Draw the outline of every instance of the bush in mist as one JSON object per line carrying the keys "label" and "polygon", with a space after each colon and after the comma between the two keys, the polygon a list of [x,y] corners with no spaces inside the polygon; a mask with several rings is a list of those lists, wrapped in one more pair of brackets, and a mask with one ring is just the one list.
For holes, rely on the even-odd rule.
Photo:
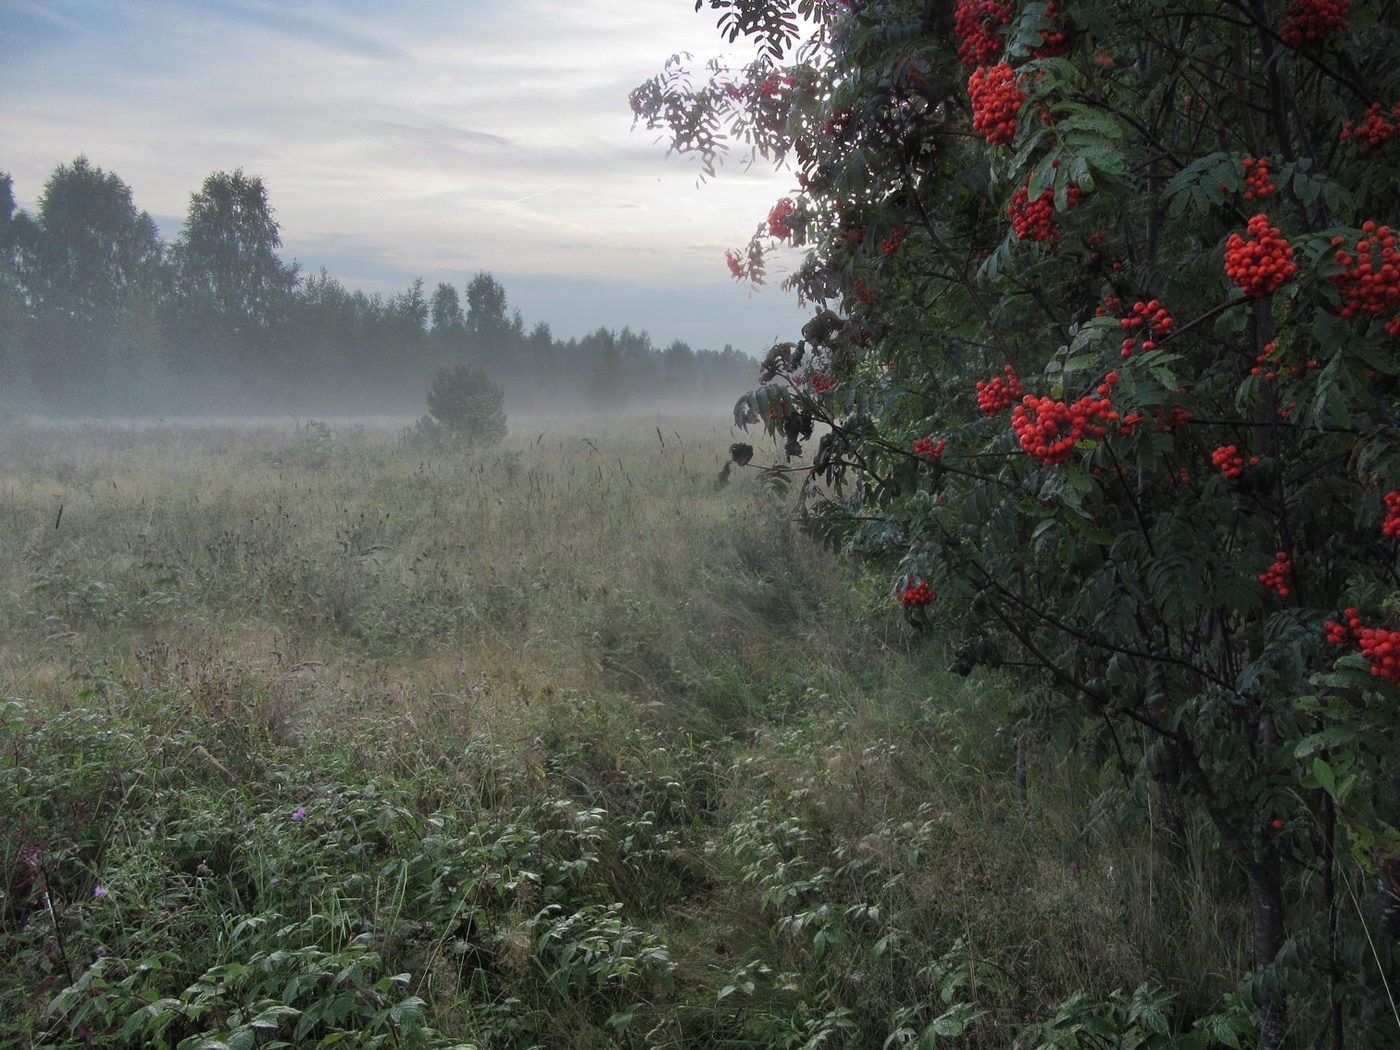
{"label": "bush in mist", "polygon": [[459,365],[452,369],[439,369],[427,393],[428,415],[420,419],[415,430],[415,438],[426,441],[456,440],[472,446],[496,445],[505,437],[507,430],[503,388],[492,382],[482,368]]}

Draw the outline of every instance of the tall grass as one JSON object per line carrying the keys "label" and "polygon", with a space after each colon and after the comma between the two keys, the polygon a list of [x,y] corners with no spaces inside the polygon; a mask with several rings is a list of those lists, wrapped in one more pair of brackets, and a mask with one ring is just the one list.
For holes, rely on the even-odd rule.
{"label": "tall grass", "polygon": [[[1201,1023],[1223,1041],[1248,1020],[1219,1006],[1247,965],[1240,887],[1220,882],[1203,836],[1183,864],[1157,855],[1131,815],[1140,803],[1111,782],[1071,778],[1026,734],[1026,704],[993,675],[951,676],[936,642],[860,595],[847,571],[792,530],[785,507],[746,476],[715,490],[731,435],[706,424],[645,420],[575,428],[523,427],[498,451],[425,457],[386,434],[305,427],[292,431],[4,431],[0,586],[0,855],[7,861],[0,942],[0,1042],[6,1045],[721,1046],[897,1046],[944,1037],[964,1046],[1065,1045],[1086,1017],[1130,1035]],[[1028,739],[1028,789],[1017,788],[1017,738]]]}

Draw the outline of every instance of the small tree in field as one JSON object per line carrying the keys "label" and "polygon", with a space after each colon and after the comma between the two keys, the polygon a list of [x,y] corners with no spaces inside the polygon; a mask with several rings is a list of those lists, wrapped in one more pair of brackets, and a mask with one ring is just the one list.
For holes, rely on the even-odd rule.
{"label": "small tree in field", "polygon": [[712,171],[731,139],[796,167],[796,186],[725,261],[735,278],[761,283],[770,246],[807,248],[789,283],[815,310],[800,337],[774,348],[735,419],[782,437],[790,457],[825,423],[806,474],[809,521],[834,544],[891,575],[891,596],[921,622],[943,621],[969,663],[990,658],[1025,668],[1044,698],[1036,717],[1159,803],[1166,837],[1179,840],[1197,815],[1253,902],[1254,962],[1238,993],[1265,1045],[1388,1045],[1400,1017],[1391,998],[1400,933],[1400,258],[1400,33],[1394,4],[1323,0],[1049,0],[708,0],[727,36],[755,38],[761,57],[741,70],[712,65],[706,77],[675,63],[632,94],[635,115]]}
{"label": "small tree in field", "polygon": [[419,421],[418,434],[429,439],[453,439],[474,447],[497,444],[505,437],[507,430],[503,389],[491,381],[482,368],[463,365],[450,369],[442,369],[436,375],[427,393],[428,415]]}

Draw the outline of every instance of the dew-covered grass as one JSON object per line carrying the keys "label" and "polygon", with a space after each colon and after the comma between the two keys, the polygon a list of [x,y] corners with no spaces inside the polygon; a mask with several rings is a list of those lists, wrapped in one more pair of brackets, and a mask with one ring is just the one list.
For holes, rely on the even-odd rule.
{"label": "dew-covered grass", "polygon": [[580,1047],[1034,1045],[1077,990],[1088,996],[1062,1018],[1090,1014],[1141,1032],[1210,1014],[1248,964],[1239,886],[1219,884],[1204,840],[1174,859],[1152,848],[1150,805],[1111,781],[1071,777],[1026,727],[1027,697],[990,671],[950,675],[935,633],[902,622],[879,581],[863,580],[792,527],[789,505],[746,471],[715,487],[735,434],[710,421],[646,418],[606,423],[515,422],[503,447],[426,453],[392,431],[347,427],[5,429],[0,443],[0,855],[5,859],[0,941],[0,1041],[5,1046],[366,1046]]}

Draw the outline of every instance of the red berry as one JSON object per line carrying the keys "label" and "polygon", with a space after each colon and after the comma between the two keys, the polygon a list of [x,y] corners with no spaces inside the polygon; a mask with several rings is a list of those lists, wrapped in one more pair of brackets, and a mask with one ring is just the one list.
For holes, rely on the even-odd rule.
{"label": "red berry", "polygon": [[1350,120],[1346,122],[1339,136],[1342,141],[1351,141],[1356,144],[1358,152],[1364,154],[1382,148],[1388,140],[1394,136],[1400,123],[1400,102],[1395,103],[1392,114],[1397,123],[1392,123],[1383,113],[1381,103],[1375,102],[1368,107],[1365,118],[1359,126]]}
{"label": "red berry", "polygon": [[783,240],[794,233],[789,218],[796,210],[796,204],[789,198],[782,198],[772,209],[768,217],[769,235]]}
{"label": "red berry", "polygon": [[1270,175],[1267,159],[1257,159],[1246,157],[1243,162],[1246,175],[1246,182],[1247,188],[1243,195],[1244,201],[1252,201],[1262,199],[1275,193],[1277,188],[1270,180]]}
{"label": "red berry", "polygon": [[1233,479],[1240,476],[1243,464],[1243,457],[1235,445],[1224,445],[1214,450],[1211,457],[1212,463],[1220,469],[1225,477]]}
{"label": "red berry", "polygon": [[965,66],[982,66],[1001,54],[1004,46],[998,32],[999,28],[1010,24],[1015,14],[1014,0],[959,0],[955,14],[954,28],[959,39],[958,58]]}
{"label": "red berry", "polygon": [[1384,535],[1391,538],[1400,538],[1400,492],[1390,491],[1383,497],[1387,512],[1382,525],[1382,530]]}
{"label": "red berry", "polygon": [[1060,14],[1053,0],[1048,1],[1044,10],[1044,17],[1052,23],[1052,27],[1041,31],[1042,45],[1038,48],[1032,48],[1030,54],[1032,59],[1052,58],[1066,54],[1071,49],[1068,37],[1059,27]]}
{"label": "red berry", "polygon": [[[1386,311],[1400,299],[1400,253],[1397,249],[1397,238],[1389,226],[1368,221],[1362,225],[1363,236],[1357,241],[1354,250],[1339,246],[1334,259],[1345,268],[1344,272],[1331,278],[1342,299],[1341,315],[1348,319],[1359,313],[1377,314]],[[1346,244],[1342,238],[1334,238],[1333,245]],[[1385,330],[1391,333],[1391,322]]]}
{"label": "red berry", "polygon": [[901,601],[905,606],[927,606],[934,601],[934,591],[922,578],[917,581],[910,575],[896,588]]}
{"label": "red berry", "polygon": [[1348,608],[1345,612],[1348,628],[1332,621],[1326,621],[1327,640],[1334,644],[1343,644],[1350,637],[1355,637],[1359,644],[1362,654],[1371,665],[1371,675],[1382,677],[1396,685],[1400,685],[1400,631],[1364,627],[1356,609]]}
{"label": "red berry", "polygon": [[1287,584],[1287,578],[1293,567],[1288,554],[1284,551],[1277,551],[1274,561],[1266,572],[1259,574],[1258,578],[1261,583],[1274,590],[1280,598],[1288,598],[1290,590]]}
{"label": "red berry", "polygon": [[1269,226],[1267,216],[1261,213],[1251,218],[1247,225],[1247,238],[1233,232],[1228,239],[1225,257],[1225,270],[1227,275],[1249,298],[1263,298],[1271,295],[1296,273],[1297,265],[1292,261],[1293,253],[1288,241],[1281,236],[1278,228]]}
{"label": "red berry", "polygon": [[[1054,220],[1054,188],[1046,187],[1035,201],[1030,201],[1028,196],[1030,182],[1028,181],[1014,193],[1007,211],[1018,239],[1042,242],[1058,242],[1061,233]],[[1066,193],[1066,209],[1074,207],[1080,199],[1081,192],[1077,186],[1068,186]]]}
{"label": "red berry", "polygon": [[1067,461],[1077,442],[1086,438],[1101,438],[1107,435],[1110,425],[1118,422],[1119,414],[1106,397],[1083,396],[1071,405],[1045,397],[1025,395],[1021,404],[1013,410],[1012,426],[1024,451],[1048,465],[1060,465]]}
{"label": "red berry", "polygon": [[1012,366],[1008,365],[1004,367],[1005,378],[998,376],[989,381],[980,379],[976,385],[978,406],[980,411],[988,417],[994,416],[1023,396],[1022,386]]}
{"label": "red berry", "polygon": [[1290,0],[1284,12],[1285,18],[1278,34],[1285,44],[1295,49],[1322,41],[1335,30],[1345,32],[1349,26],[1347,19],[1350,0]]}
{"label": "red berry", "polygon": [[940,460],[946,445],[946,441],[940,440],[935,444],[930,436],[914,440],[913,451],[916,456],[923,456],[935,463]]}
{"label": "red berry", "polygon": [[977,68],[969,77],[968,88],[973,110],[973,127],[992,145],[1010,143],[1014,138],[1018,113],[1025,101],[1025,96],[1018,86],[1016,75],[1006,62],[994,66]]}

